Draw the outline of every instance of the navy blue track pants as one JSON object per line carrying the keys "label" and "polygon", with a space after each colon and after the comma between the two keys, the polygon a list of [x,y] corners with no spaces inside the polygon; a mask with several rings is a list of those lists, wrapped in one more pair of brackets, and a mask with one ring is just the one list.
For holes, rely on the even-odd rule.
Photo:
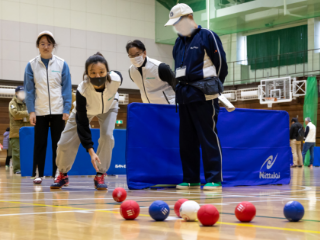
{"label": "navy blue track pants", "polygon": [[207,183],[212,182],[222,182],[222,153],[216,127],[218,118],[219,108],[218,98],[214,100],[197,102],[179,105],[180,127],[180,154],[183,170],[183,182],[190,183],[200,183],[200,145],[202,150],[202,155],[205,177]]}

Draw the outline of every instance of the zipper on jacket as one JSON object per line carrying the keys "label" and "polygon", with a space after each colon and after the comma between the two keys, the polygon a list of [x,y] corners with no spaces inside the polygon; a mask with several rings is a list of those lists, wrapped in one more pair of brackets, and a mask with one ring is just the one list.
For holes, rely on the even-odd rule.
{"label": "zipper on jacket", "polygon": [[[51,103],[50,90],[49,85],[48,72],[48,68],[47,68],[46,67],[47,79],[48,92],[49,102],[49,106],[50,116],[51,114]],[[50,60],[48,63],[48,66],[49,67]]]}
{"label": "zipper on jacket", "polygon": [[164,91],[163,90],[163,94],[168,103],[169,105],[170,103]]}
{"label": "zipper on jacket", "polygon": [[103,92],[101,93],[102,105],[102,115],[104,112],[104,103],[103,96]]}
{"label": "zipper on jacket", "polygon": [[147,95],[144,83],[143,74],[141,70],[142,84],[143,82],[143,84],[145,95],[149,103],[150,103],[150,102]]}

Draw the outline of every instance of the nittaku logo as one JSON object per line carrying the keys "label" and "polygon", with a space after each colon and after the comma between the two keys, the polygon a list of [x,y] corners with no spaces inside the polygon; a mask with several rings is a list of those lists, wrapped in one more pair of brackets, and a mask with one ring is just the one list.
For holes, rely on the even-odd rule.
{"label": "nittaku logo", "polygon": [[275,172],[271,173],[267,173],[262,170],[264,167],[264,165],[267,170],[271,169],[275,162],[277,158],[278,154],[277,154],[275,158],[273,158],[273,155],[269,156],[266,161],[265,161],[261,167],[259,175],[259,178],[268,179],[279,179],[280,177],[280,172],[276,173]]}
{"label": "nittaku logo", "polygon": [[189,49],[198,49],[198,47],[196,46],[192,47]]}
{"label": "nittaku logo", "polygon": [[172,12],[170,12],[170,17],[173,17],[174,13]]}
{"label": "nittaku logo", "polygon": [[126,165],[121,165],[117,164],[116,163],[115,168],[126,168]]}

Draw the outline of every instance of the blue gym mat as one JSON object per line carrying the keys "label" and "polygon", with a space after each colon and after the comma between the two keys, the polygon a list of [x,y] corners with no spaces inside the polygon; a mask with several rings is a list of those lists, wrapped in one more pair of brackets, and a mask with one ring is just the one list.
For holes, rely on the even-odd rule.
{"label": "blue gym mat", "polygon": [[[292,155],[289,143],[289,114],[283,111],[236,109],[232,114],[221,108],[217,127],[223,154],[223,186],[255,185],[270,184],[290,184],[290,165],[292,161]],[[127,182],[129,189],[141,189],[160,184],[177,184],[182,182],[182,169],[179,151],[179,114],[175,111],[175,106],[134,103],[128,106],[127,127],[126,162],[127,170]],[[205,183],[203,171],[201,167],[201,182]]]}
{"label": "blue gym mat", "polygon": [[[34,136],[34,127],[22,127],[19,132],[20,140],[20,151],[21,173],[22,176],[32,176],[33,160]],[[112,155],[112,159],[110,167],[107,174],[112,174],[117,175],[126,174],[125,158],[126,130],[118,129],[114,129],[115,146]],[[75,162],[72,168],[68,174],[71,175],[95,175],[96,171],[91,164],[91,160],[90,156],[82,146],[81,143],[76,157]],[[46,158],[44,176],[51,176],[52,172],[52,153],[50,129],[49,130],[47,145]],[[100,134],[100,129],[91,129],[92,137],[94,144],[95,152],[98,146],[98,141]]]}

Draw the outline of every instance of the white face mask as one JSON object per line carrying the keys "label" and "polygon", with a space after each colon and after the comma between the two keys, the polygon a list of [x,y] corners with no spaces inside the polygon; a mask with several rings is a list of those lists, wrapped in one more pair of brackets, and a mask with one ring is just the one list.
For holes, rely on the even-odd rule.
{"label": "white face mask", "polygon": [[188,36],[192,34],[195,29],[194,24],[192,20],[186,17],[183,17],[179,22],[174,25],[174,30],[178,33],[183,36]]}
{"label": "white face mask", "polygon": [[130,58],[131,63],[136,67],[141,67],[144,62],[144,59],[142,55],[139,56],[134,58]]}
{"label": "white face mask", "polygon": [[17,98],[22,101],[26,100],[25,99],[25,92],[23,91],[19,91],[17,94]]}

